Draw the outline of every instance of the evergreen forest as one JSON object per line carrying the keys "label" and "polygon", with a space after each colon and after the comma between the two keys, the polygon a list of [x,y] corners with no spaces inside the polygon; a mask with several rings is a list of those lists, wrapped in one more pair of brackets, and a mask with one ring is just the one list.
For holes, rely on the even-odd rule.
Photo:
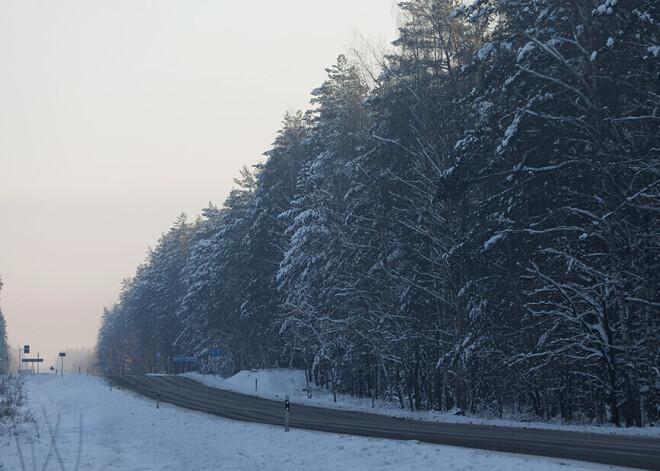
{"label": "evergreen forest", "polygon": [[[327,70],[327,79],[312,92],[310,110],[287,114],[263,164],[241,170],[223,206],[209,205],[194,222],[180,215],[124,285],[115,305],[105,309],[98,337],[98,367],[107,374],[179,371],[171,359],[179,355],[198,356],[197,370],[228,375],[252,368],[293,367],[306,370],[313,380],[340,393],[389,399],[410,410],[436,410],[487,416],[501,407],[521,417],[639,426],[660,422],[660,3],[656,0],[475,0],[411,0],[400,3],[399,29],[392,53],[382,56],[370,50],[341,56]],[[216,341],[223,351],[219,362],[210,361],[207,350]]]}

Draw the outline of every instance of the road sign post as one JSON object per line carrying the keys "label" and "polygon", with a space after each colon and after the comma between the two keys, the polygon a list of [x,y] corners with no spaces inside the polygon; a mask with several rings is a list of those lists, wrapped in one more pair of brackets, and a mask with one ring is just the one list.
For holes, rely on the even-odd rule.
{"label": "road sign post", "polygon": [[18,361],[19,359],[18,368],[18,373],[22,372],[21,371],[21,367],[20,369],[21,363],[21,353],[28,354],[30,353],[30,346],[28,345],[24,345],[24,347],[18,349],[19,354]]}
{"label": "road sign post", "polygon": [[209,350],[209,358],[212,359],[216,360],[220,358],[222,354],[221,350],[217,342],[213,342],[213,343]]}
{"label": "road sign post", "polygon": [[29,354],[30,352],[30,346],[28,345],[23,345],[25,346],[21,349],[19,349],[19,363],[18,370],[19,368],[19,373],[21,372],[20,365],[21,361],[20,357],[21,351],[25,354]]}
{"label": "road sign post", "polygon": [[61,376],[63,380],[63,370],[64,372],[63,364],[64,358],[66,355],[66,353],[64,352],[60,352],[59,355],[61,358]]}

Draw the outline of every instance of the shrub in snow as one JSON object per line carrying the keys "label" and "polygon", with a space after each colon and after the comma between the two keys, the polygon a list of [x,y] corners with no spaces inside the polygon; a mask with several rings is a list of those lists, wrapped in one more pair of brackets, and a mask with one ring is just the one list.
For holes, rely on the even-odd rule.
{"label": "shrub in snow", "polygon": [[27,401],[27,394],[24,388],[24,379],[16,375],[2,375],[0,378],[0,431],[10,431],[17,426],[26,422],[34,422],[31,412],[25,408]]}

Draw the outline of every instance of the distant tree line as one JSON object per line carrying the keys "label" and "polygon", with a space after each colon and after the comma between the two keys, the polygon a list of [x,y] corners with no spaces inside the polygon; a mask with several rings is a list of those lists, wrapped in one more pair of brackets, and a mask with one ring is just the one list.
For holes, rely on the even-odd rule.
{"label": "distant tree line", "polygon": [[[341,55],[325,81],[313,94],[311,111],[287,115],[264,164],[242,171],[223,207],[209,206],[194,223],[181,216],[123,287],[117,305],[105,311],[98,341],[99,362],[108,373],[129,366],[135,372],[167,369],[166,359],[181,354],[200,356],[202,370],[232,373],[245,368],[302,367],[318,382],[349,394],[392,398],[410,409],[458,410],[474,414],[495,414],[500,405],[522,416],[639,425],[660,421],[660,80],[659,3],[655,0],[543,0],[477,0],[468,6],[453,0],[413,0],[400,3],[401,20],[395,53],[381,58],[377,74]],[[224,352],[218,364],[207,360],[206,349],[217,340]]]}
{"label": "distant tree line", "polygon": [[[0,374],[7,374],[10,368],[9,357],[9,347],[8,343],[6,326],[6,322],[1,309],[0,310]],[[0,278],[0,291],[1,291],[3,284]]]}

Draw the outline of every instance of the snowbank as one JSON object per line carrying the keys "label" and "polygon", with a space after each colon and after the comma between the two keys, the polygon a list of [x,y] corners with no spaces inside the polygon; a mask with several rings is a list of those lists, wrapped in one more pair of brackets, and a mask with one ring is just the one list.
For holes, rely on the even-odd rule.
{"label": "snowbank", "polygon": [[[290,395],[292,400],[305,404],[338,409],[351,410],[411,419],[449,423],[467,423],[525,428],[563,430],[581,432],[660,437],[660,427],[634,428],[622,428],[611,425],[581,425],[540,422],[523,422],[511,420],[487,419],[475,417],[455,415],[451,412],[421,411],[402,410],[398,401],[376,400],[373,408],[370,398],[360,398],[338,394],[336,404],[330,391],[310,384],[312,398],[307,397],[305,374],[303,370],[281,369],[257,370],[256,371],[244,370],[233,376],[225,379],[214,375],[205,375],[195,372],[187,373],[183,375],[209,386],[273,400],[282,399],[286,394]],[[254,390],[256,378],[258,389]]]}
{"label": "snowbank", "polygon": [[[186,373],[182,375],[198,381],[206,385],[217,388],[270,399],[280,399],[287,394],[293,397],[307,397],[305,374],[303,370],[283,369],[256,370],[244,370],[229,378],[224,379],[216,375],[205,375],[195,372]],[[314,388],[313,396],[325,395],[320,388]]]}

